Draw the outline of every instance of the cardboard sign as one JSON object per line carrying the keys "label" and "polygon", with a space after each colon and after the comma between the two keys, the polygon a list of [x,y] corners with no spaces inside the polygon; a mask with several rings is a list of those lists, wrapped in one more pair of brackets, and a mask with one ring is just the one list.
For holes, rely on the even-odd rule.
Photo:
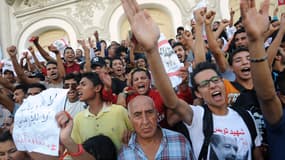
{"label": "cardboard sign", "polygon": [[66,100],[67,89],[51,88],[44,91],[37,95],[33,96],[29,96],[23,103],[16,112],[15,117],[13,133],[13,138],[15,143],[18,150],[23,151],[36,152],[40,153],[54,156],[58,156],[59,146],[59,138],[60,130],[55,119],[55,115],[59,112],[63,110]]}
{"label": "cardboard sign", "polygon": [[161,34],[159,39],[158,42],[160,56],[162,60],[164,67],[165,70],[169,77],[173,88],[174,88],[179,85],[182,81],[182,79],[179,75],[179,69],[184,66],[179,60],[177,56],[172,48],[166,39],[163,34]]}

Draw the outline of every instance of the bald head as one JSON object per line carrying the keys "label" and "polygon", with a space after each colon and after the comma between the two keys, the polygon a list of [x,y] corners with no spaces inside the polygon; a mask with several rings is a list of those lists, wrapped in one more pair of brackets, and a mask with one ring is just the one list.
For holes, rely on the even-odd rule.
{"label": "bald head", "polygon": [[134,111],[134,109],[140,106],[151,106],[151,108],[155,109],[156,111],[155,106],[153,99],[148,96],[143,95],[139,95],[137,96],[131,100],[128,104],[128,108],[129,114],[133,112],[131,111]]}
{"label": "bald head", "polygon": [[137,135],[139,140],[145,139],[154,138],[155,134],[160,131],[157,128],[158,117],[157,116],[157,112],[153,101],[150,97],[142,95],[139,95],[130,101],[128,105],[129,117],[132,124]]}

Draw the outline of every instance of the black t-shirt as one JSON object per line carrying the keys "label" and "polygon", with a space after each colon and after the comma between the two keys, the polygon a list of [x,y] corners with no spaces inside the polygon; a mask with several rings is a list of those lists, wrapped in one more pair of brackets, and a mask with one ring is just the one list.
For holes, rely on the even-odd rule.
{"label": "black t-shirt", "polygon": [[255,90],[254,89],[248,90],[250,89],[246,89],[238,83],[236,82],[231,82],[234,87],[238,90],[240,91],[240,95],[237,98],[232,107],[235,107],[242,108],[250,112],[253,116],[257,125],[257,127],[262,136],[263,140],[262,141],[263,144],[267,144],[267,138],[265,126],[265,122],[262,113]]}
{"label": "black t-shirt", "polygon": [[122,92],[125,87],[127,86],[126,81],[123,81],[117,78],[112,78],[112,84],[111,89],[112,87],[112,93],[115,93],[117,95]]}

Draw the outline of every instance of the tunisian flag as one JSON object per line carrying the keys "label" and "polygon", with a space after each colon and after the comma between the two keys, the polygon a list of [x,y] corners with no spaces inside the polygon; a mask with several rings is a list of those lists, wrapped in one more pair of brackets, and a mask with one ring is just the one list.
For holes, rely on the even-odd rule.
{"label": "tunisian flag", "polygon": [[285,0],[278,0],[278,5],[280,6],[281,5],[285,5]]}

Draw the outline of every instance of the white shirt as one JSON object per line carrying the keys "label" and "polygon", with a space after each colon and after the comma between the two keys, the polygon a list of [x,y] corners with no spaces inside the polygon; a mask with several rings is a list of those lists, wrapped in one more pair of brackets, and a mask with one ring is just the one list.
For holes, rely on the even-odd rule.
{"label": "white shirt", "polygon": [[[213,114],[213,135],[210,144],[208,148],[208,155],[207,159],[213,159],[213,157],[210,157],[210,151],[211,151],[210,147],[214,142],[213,137],[221,143],[227,141],[224,139],[231,139],[234,144],[230,144],[226,146],[236,145],[235,157],[245,159],[251,160],[251,148],[252,144],[251,140],[251,136],[246,124],[237,112],[230,108],[228,108],[228,114],[222,116]],[[204,141],[203,126],[203,121],[204,109],[200,106],[190,106],[193,111],[193,115],[192,124],[190,125],[185,124],[190,134],[190,138],[192,142],[195,157],[199,157],[200,150]],[[261,146],[261,135],[257,130],[257,136],[255,140],[255,146]],[[219,150],[220,153],[215,154],[222,155],[228,149],[224,148]]]}
{"label": "white shirt", "polygon": [[65,111],[67,111],[72,117],[73,119],[75,115],[80,112],[84,110],[86,108],[83,108],[87,105],[83,102],[79,101],[79,100],[75,102],[70,102],[68,99],[65,106]]}

